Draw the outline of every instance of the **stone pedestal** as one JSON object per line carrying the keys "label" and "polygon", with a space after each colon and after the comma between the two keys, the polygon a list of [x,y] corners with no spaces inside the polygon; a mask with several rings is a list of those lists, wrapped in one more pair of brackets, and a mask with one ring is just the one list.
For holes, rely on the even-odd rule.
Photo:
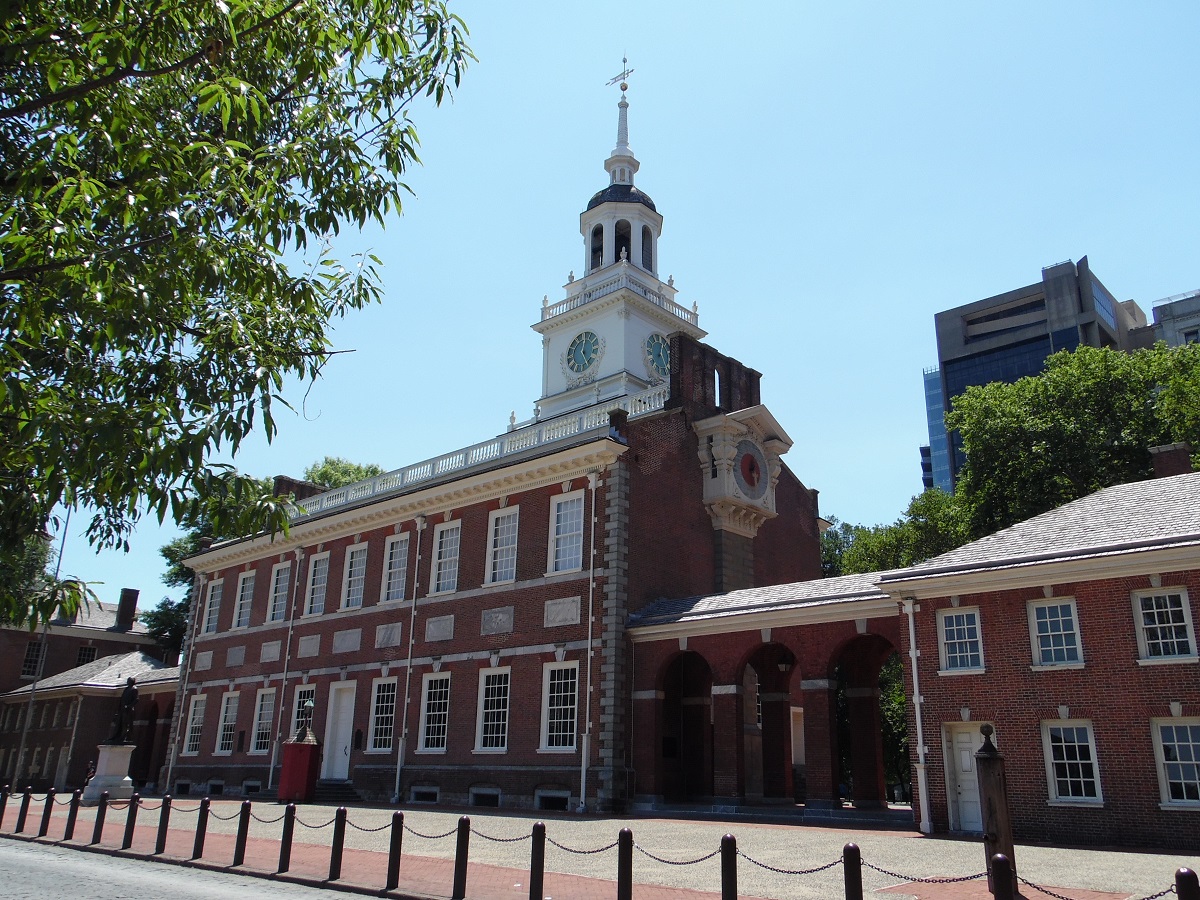
{"label": "stone pedestal", "polygon": [[134,794],[134,785],[128,774],[132,755],[136,745],[132,744],[106,744],[99,745],[95,774],[82,793],[81,802],[85,805],[96,805],[104,792],[108,792],[110,800],[127,799]]}

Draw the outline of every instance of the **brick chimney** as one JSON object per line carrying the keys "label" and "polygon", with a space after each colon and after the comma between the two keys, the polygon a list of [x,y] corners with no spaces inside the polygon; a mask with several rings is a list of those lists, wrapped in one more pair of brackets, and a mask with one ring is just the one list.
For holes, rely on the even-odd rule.
{"label": "brick chimney", "polygon": [[1160,478],[1189,473],[1193,471],[1191,460],[1191,449],[1187,441],[1173,444],[1149,448],[1153,465],[1153,473],[1155,478]]}
{"label": "brick chimney", "polygon": [[291,494],[298,501],[326,492],[329,488],[319,484],[285,475],[278,475],[274,477],[273,492],[276,497]]}
{"label": "brick chimney", "polygon": [[139,592],[136,588],[122,588],[117,608],[115,629],[119,631],[130,631],[133,626]]}

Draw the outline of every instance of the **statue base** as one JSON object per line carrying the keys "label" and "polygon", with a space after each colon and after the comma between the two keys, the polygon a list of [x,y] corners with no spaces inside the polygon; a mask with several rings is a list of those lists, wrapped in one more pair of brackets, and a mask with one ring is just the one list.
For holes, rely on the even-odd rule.
{"label": "statue base", "polygon": [[95,774],[83,791],[81,798],[81,804],[89,806],[97,805],[103,792],[107,792],[110,800],[130,799],[134,792],[134,785],[128,774],[132,755],[136,745],[132,744],[100,744],[98,750]]}

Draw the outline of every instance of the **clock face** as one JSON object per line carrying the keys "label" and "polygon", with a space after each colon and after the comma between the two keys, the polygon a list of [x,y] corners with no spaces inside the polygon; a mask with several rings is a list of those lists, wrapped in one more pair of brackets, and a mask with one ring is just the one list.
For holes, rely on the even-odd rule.
{"label": "clock face", "polygon": [[734,471],[735,481],[743,494],[754,501],[760,499],[765,495],[768,485],[768,473],[766,459],[761,449],[750,440],[742,440],[737,444]]}
{"label": "clock face", "polygon": [[590,331],[584,331],[576,336],[571,342],[566,353],[566,363],[569,369],[577,374],[586,371],[595,361],[599,352],[599,339],[595,333]]}
{"label": "clock face", "polygon": [[664,379],[668,377],[670,372],[670,348],[668,340],[662,335],[656,333],[649,336],[645,343],[645,348],[648,368],[655,374]]}

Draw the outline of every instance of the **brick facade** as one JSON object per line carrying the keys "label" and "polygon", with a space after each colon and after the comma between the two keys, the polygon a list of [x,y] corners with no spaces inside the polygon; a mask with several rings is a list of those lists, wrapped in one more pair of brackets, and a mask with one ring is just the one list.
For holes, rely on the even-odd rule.
{"label": "brick facade", "polygon": [[[349,780],[361,796],[378,801],[399,797],[517,807],[579,805],[582,785],[589,808],[624,809],[634,788],[633,747],[641,739],[631,724],[631,647],[625,630],[628,616],[655,599],[709,593],[720,580],[721,539],[705,504],[695,419],[714,414],[711,366],[721,367],[724,402],[757,401],[757,373],[686,337],[675,335],[671,399],[659,413],[614,419],[610,429],[465,475],[297,521],[286,539],[261,536],[214,547],[191,561],[201,576],[167,782],[193,790],[219,783],[225,792],[265,788],[278,782],[278,741],[290,735],[298,688],[315,688],[314,730],[324,739],[322,776]],[[815,497],[784,467],[779,475],[778,512],[753,540],[743,540],[739,578],[779,580],[820,571]],[[554,572],[554,506],[565,495],[583,500],[581,565]],[[546,682],[559,665],[575,666],[574,696],[572,736],[548,747]],[[509,694],[504,749],[482,746],[482,678],[507,670]],[[488,580],[493,514],[517,510],[515,577],[500,584]],[[423,686],[428,675],[450,676],[445,747],[423,748]],[[458,523],[460,546],[455,590],[434,592],[437,535],[448,523]],[[397,534],[408,536],[405,599],[383,602],[386,541]],[[375,684],[395,681],[395,710],[389,738],[376,740]],[[345,608],[348,554],[366,546],[360,607]],[[313,560],[328,559],[324,612],[305,614]],[[290,574],[285,614],[272,621],[272,574],[281,563]],[[257,716],[262,691],[273,691],[268,740],[259,740]],[[254,577],[247,624],[237,624],[240,586],[251,571]],[[221,584],[219,611],[210,630],[205,605],[214,584]],[[203,719],[188,721],[197,696],[205,697]],[[222,729],[222,709],[230,710],[236,693],[236,716]]]}

